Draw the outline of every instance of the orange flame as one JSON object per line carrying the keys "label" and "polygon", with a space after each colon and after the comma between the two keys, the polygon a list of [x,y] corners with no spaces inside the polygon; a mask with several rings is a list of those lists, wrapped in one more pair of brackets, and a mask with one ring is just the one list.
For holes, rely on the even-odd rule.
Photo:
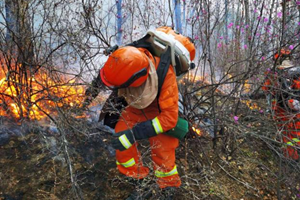
{"label": "orange flame", "polygon": [[189,75],[184,77],[184,78],[180,80],[181,81],[179,82],[184,84],[184,79],[186,79],[190,81],[197,81],[195,82],[200,81],[205,81],[205,77],[203,76],[195,75],[197,76],[190,74]]}
{"label": "orange flame", "polygon": [[247,105],[247,107],[251,109],[252,110],[260,110],[261,109],[258,105],[257,103],[253,102],[250,100],[241,100],[241,102]]}
{"label": "orange flame", "polygon": [[250,85],[248,80],[246,80],[244,84],[244,91],[245,93],[249,93],[251,88],[251,83]]}
{"label": "orange flame", "polygon": [[202,135],[201,131],[199,131],[201,130],[194,127],[192,127],[192,130],[200,136]]}
{"label": "orange flame", "polygon": [[33,77],[29,78],[26,83],[27,86],[23,86],[14,79],[9,77],[4,77],[0,75],[0,116],[10,116],[14,118],[19,119],[26,116],[30,119],[40,120],[46,117],[51,114],[55,111],[55,107],[72,107],[77,106],[81,104],[84,98],[84,94],[85,90],[83,86],[76,85],[74,80],[70,81],[64,81],[64,83],[58,83],[54,81],[46,74],[37,74]]}

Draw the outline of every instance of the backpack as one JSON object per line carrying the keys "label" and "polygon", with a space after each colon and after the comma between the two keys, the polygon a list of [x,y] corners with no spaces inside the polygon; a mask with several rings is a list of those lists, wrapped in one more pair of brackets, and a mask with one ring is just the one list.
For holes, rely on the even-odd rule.
{"label": "backpack", "polygon": [[[162,86],[170,64],[173,66],[175,72],[178,79],[180,78],[191,69],[195,69],[195,64],[185,57],[189,56],[189,52],[184,48],[182,48],[183,45],[172,36],[161,31],[153,30],[149,30],[145,36],[138,40],[124,46],[132,46],[138,48],[145,48],[154,56],[160,57],[160,61],[156,71],[158,76],[158,92],[157,97],[159,97]],[[117,122],[122,111],[127,105],[126,101],[121,97],[117,97],[117,92],[113,91],[111,95],[108,98],[103,107],[103,109],[100,115],[99,120],[100,121],[104,120],[104,124],[114,129]],[[107,48],[104,52],[105,55],[108,55],[115,51],[119,48],[117,44],[115,46]],[[118,105],[118,107],[113,107],[113,105]]]}
{"label": "backpack", "polygon": [[[158,67],[157,70],[159,72],[164,70],[159,68],[163,68],[167,66],[167,67],[171,64],[174,68],[177,78],[179,78],[183,75],[188,72],[189,69],[195,69],[195,64],[190,61],[191,60],[186,57],[190,57],[189,53],[179,41],[175,39],[173,35],[180,34],[173,30],[169,27],[161,27],[165,30],[171,34],[168,34],[160,30],[149,30],[145,36],[138,40],[131,43],[124,45],[127,46],[132,46],[138,48],[144,48],[148,50],[153,56],[160,57],[161,59],[160,63],[163,63],[163,65]],[[119,48],[117,44],[115,46],[107,48],[104,52],[105,55],[109,55],[111,53],[115,51]]]}

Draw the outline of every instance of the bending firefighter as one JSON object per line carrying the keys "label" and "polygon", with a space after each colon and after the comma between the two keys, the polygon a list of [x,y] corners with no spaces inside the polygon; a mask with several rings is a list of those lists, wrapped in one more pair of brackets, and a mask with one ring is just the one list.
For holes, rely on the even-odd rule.
{"label": "bending firefighter", "polygon": [[[177,33],[168,27],[161,27],[146,37],[148,42],[143,41],[118,48],[111,53],[107,61],[100,71],[101,82],[107,87],[117,92],[118,97],[124,97],[127,104],[115,126],[116,139],[111,143],[116,150],[116,161],[119,172],[129,177],[136,179],[142,179],[149,174],[149,168],[143,165],[141,156],[137,148],[139,140],[148,139],[150,142],[154,173],[157,178],[157,183],[160,188],[175,187],[179,187],[181,182],[175,162],[175,150],[178,146],[179,142],[178,138],[171,136],[165,133],[173,129],[179,123],[178,102],[178,89],[176,77],[180,71],[188,71],[186,70],[177,68],[191,62],[195,56],[195,48],[192,42],[187,38]],[[161,39],[160,44],[168,44],[164,47],[170,47],[170,52],[174,54],[167,56],[168,61],[165,62],[166,57],[162,55],[157,56],[155,49],[152,45],[159,40],[148,40],[153,36]],[[165,72],[163,80],[158,72],[159,66],[165,63],[169,63],[165,67]],[[172,62],[176,61],[176,69]]]}
{"label": "bending firefighter", "polygon": [[278,128],[282,135],[283,146],[284,145],[283,149],[285,157],[295,160],[299,160],[300,140],[300,75],[300,66],[296,66],[292,63],[291,58],[290,51],[286,49],[282,49],[280,52],[275,54],[274,58],[278,64],[276,68],[275,72],[269,71],[267,74],[268,80],[267,78],[262,89],[270,94],[272,98],[272,109],[274,112],[274,118],[277,122]]}

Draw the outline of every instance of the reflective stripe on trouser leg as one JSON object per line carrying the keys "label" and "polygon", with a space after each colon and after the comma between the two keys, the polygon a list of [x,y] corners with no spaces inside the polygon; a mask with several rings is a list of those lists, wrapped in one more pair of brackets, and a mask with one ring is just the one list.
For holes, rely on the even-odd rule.
{"label": "reflective stripe on trouser leg", "polygon": [[300,142],[300,139],[296,138],[292,138],[292,141],[286,142],[286,145],[291,146],[295,146],[294,142],[295,143],[296,143]]}
{"label": "reflective stripe on trouser leg", "polygon": [[155,176],[160,178],[165,177],[171,176],[177,174],[178,174],[178,173],[177,169],[176,164],[173,169],[171,171],[167,172],[162,172],[158,170],[155,171]]}
{"label": "reflective stripe on trouser leg", "polygon": [[154,127],[156,134],[162,133],[163,131],[162,127],[157,117],[155,117],[152,121],[152,126]]}
{"label": "reflective stripe on trouser leg", "polygon": [[[175,150],[178,146],[180,141],[176,138],[163,134],[158,134],[157,136],[150,138],[149,139],[151,147],[151,156],[154,163],[154,169],[157,175],[157,183],[160,188],[173,187],[179,187],[181,184],[180,178],[178,173],[174,169],[176,164],[175,161]],[[175,174],[169,176],[163,177],[158,177],[159,176],[165,175],[174,170]]]}
{"label": "reflective stripe on trouser leg", "polygon": [[134,158],[132,158],[126,162],[122,163],[121,163],[117,161],[116,162],[117,165],[121,165],[126,168],[134,166],[136,164]]}
{"label": "reflective stripe on trouser leg", "polygon": [[126,176],[138,179],[141,179],[147,176],[149,172],[149,170],[146,166],[145,168],[142,163],[139,163],[140,156],[138,152],[136,146],[138,145],[134,144],[129,149],[122,151],[116,150],[116,153],[117,167],[120,173]]}
{"label": "reflective stripe on trouser leg", "polygon": [[284,138],[285,143],[284,156],[291,159],[296,160],[300,159],[299,158],[298,152],[297,151],[297,147],[299,147],[299,144],[300,140],[297,138],[292,138],[288,139]]}
{"label": "reflective stripe on trouser leg", "polygon": [[300,139],[296,138],[293,138],[292,140],[297,143],[299,143],[300,141]]}

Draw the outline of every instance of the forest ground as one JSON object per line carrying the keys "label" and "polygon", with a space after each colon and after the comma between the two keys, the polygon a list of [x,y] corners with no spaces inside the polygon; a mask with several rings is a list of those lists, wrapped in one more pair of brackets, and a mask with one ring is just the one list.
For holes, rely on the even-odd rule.
{"label": "forest ground", "polygon": [[[80,194],[83,199],[125,199],[136,187],[118,173],[115,162],[114,152],[108,143],[111,139],[110,134],[103,132],[97,132],[89,136],[77,133],[68,134],[67,138],[68,144],[68,150],[74,175],[74,180],[80,189],[74,192],[70,178],[69,164],[67,162],[59,142],[59,137],[52,134],[43,134],[35,128],[30,130],[24,137],[13,136],[4,144],[0,146],[0,200],[38,199],[49,199],[53,200],[64,199],[76,199],[75,193]],[[279,157],[261,140],[250,135],[239,139],[235,137],[233,151],[227,150],[233,141],[224,142],[221,135],[215,143],[209,137],[197,135],[191,132],[181,143],[176,153],[178,169],[182,179],[182,185],[176,192],[175,199],[280,199],[300,199],[299,163],[295,163]],[[152,171],[149,176],[137,186],[143,195],[143,188],[151,189],[153,196],[149,199],[158,199],[160,192],[155,183]],[[150,154],[147,147],[148,143],[144,141],[140,147],[145,165],[151,167]]]}

